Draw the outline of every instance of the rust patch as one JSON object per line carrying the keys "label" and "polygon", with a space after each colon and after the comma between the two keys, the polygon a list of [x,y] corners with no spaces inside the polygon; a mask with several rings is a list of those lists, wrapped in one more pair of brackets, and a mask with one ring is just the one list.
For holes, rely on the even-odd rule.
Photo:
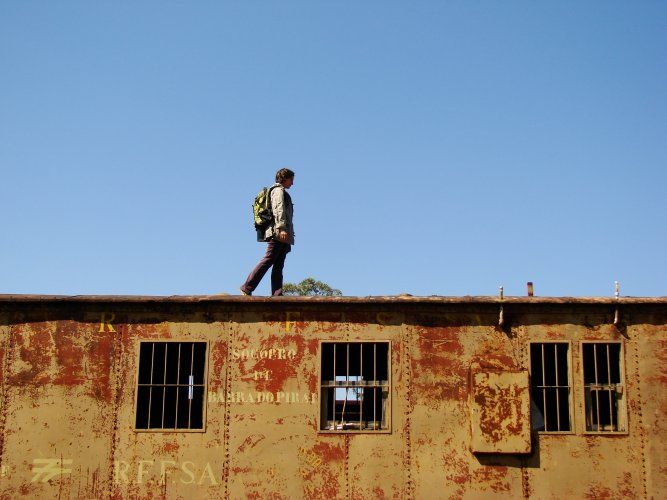
{"label": "rust patch", "polygon": [[228,350],[228,346],[227,342],[216,342],[211,345],[211,361],[212,371],[209,378],[209,389],[213,391],[217,391],[224,388],[224,379],[222,375],[225,373],[225,366],[227,362]]}
{"label": "rust patch", "polygon": [[504,354],[500,354],[495,351],[489,351],[491,350],[479,353],[472,357],[471,365],[473,365],[483,370],[515,370],[519,368],[512,357]]}
{"label": "rust patch", "polygon": [[464,350],[463,345],[460,340],[461,329],[457,327],[439,327],[430,329],[415,327],[418,338],[417,346],[419,350],[419,356],[410,361],[413,373],[413,385],[421,397],[420,402],[431,408],[436,409],[441,405],[443,401],[460,400],[467,396],[467,383],[468,367],[462,362]]}
{"label": "rust patch", "polygon": [[15,373],[10,370],[9,383],[20,386],[40,386],[51,382],[51,364],[53,357],[54,345],[52,336],[54,328],[52,323],[40,322],[38,323],[29,323],[16,326],[14,338],[19,345],[19,355],[20,363],[15,363],[14,369],[19,368]]}
{"label": "rust patch", "polygon": [[73,321],[61,321],[56,324],[55,339],[55,356],[57,368],[53,381],[54,385],[68,386],[85,385],[87,394],[96,399],[109,403],[112,399],[112,391],[110,383],[112,367],[112,358],[113,336],[118,333],[98,333],[91,337],[82,335],[82,328],[89,328],[88,324],[83,325]]}
{"label": "rust patch", "polygon": [[162,449],[163,452],[167,454],[176,453],[178,452],[179,448],[180,448],[178,444],[174,442],[168,442],[166,443],[165,443]]}
{"label": "rust patch", "polygon": [[313,452],[322,458],[325,463],[332,461],[343,460],[345,459],[345,446],[343,442],[339,445],[332,444],[324,441],[321,441],[313,446]]}
{"label": "rust patch", "polygon": [[267,437],[263,435],[251,435],[246,437],[242,444],[237,448],[237,453],[243,453],[246,449],[253,448],[260,442]]}
{"label": "rust patch", "polygon": [[472,479],[476,484],[485,485],[495,492],[510,491],[511,486],[507,481],[507,476],[508,468],[505,466],[483,466],[483,467],[474,471]]}
{"label": "rust patch", "polygon": [[612,491],[609,487],[599,484],[600,483],[594,483],[588,490],[584,495],[584,498],[595,500],[611,498],[615,498]]}
{"label": "rust patch", "polygon": [[312,374],[308,374],[308,388],[311,393],[319,393],[319,385],[318,376],[319,375],[315,374],[310,373]]}
{"label": "rust patch", "polygon": [[489,453],[529,453],[531,448],[530,435],[530,425],[528,376],[527,372],[477,372],[472,375],[473,389],[473,403],[471,410],[473,435],[472,440],[473,451]]}
{"label": "rust patch", "polygon": [[445,477],[448,482],[452,482],[458,485],[456,492],[457,495],[464,495],[466,488],[463,486],[469,484],[470,478],[469,463],[463,459],[450,456],[446,454],[443,454],[442,459],[442,463],[447,465],[445,469],[447,473]]}
{"label": "rust patch", "polygon": [[318,348],[315,344],[314,348],[315,352],[309,352],[313,348],[312,343],[307,344],[302,337],[297,335],[289,336],[284,335],[278,336],[274,335],[270,335],[260,343],[260,349],[267,351],[270,349],[293,349],[296,344],[296,357],[299,359],[269,359],[267,358],[256,360],[252,369],[256,371],[260,371],[270,370],[270,377],[268,380],[260,378],[256,383],[256,389],[260,391],[266,391],[274,393],[282,391],[287,381],[297,377],[297,369],[306,349],[312,357]]}

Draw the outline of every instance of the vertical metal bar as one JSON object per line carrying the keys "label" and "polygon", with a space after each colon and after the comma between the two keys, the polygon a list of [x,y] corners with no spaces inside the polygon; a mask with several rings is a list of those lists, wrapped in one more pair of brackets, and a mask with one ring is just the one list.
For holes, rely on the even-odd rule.
{"label": "vertical metal bar", "polygon": [[360,343],[360,359],[359,376],[357,384],[357,397],[359,405],[359,429],[362,430],[362,425],[363,405],[362,396],[363,392],[360,393],[359,391],[363,391],[363,387],[361,384],[363,377],[363,343]]}
{"label": "vertical metal bar", "polygon": [[[194,353],[194,342],[192,342],[191,345],[191,359],[190,370],[189,375],[192,376],[193,375]],[[190,429],[191,427],[191,417],[192,403],[192,399],[189,399],[188,418],[188,427],[186,428]]]}
{"label": "vertical metal bar", "polygon": [[336,401],[335,394],[336,390],[335,386],[331,389],[330,389],[332,397],[332,406],[333,426],[333,430],[337,429],[336,428],[336,423],[337,419],[336,414]]}
{"label": "vertical metal bar", "polygon": [[[572,413],[574,410],[574,405],[572,401],[572,367],[570,366],[572,363],[572,354],[570,351],[570,347],[573,345],[569,343],[567,345],[567,352],[564,354],[567,356],[566,360],[566,364],[567,372],[565,375],[567,378],[567,424],[570,431],[575,430],[571,427],[575,424],[572,420]],[[583,399],[586,399],[585,394]]]}
{"label": "vertical metal bar", "polygon": [[374,343],[373,346],[373,426],[374,430],[377,430],[376,405],[377,389],[377,377],[376,373],[377,357],[377,343]]}
{"label": "vertical metal bar", "polygon": [[541,343],[541,361],[542,381],[543,403],[543,410],[544,428],[545,432],[549,430],[548,424],[547,409],[547,400],[545,368],[545,356],[544,343]]}
{"label": "vertical metal bar", "polygon": [[[348,401],[349,378],[349,358],[350,344],[346,342],[346,374],[345,397],[345,404],[344,408],[346,408],[346,405]],[[343,428],[344,426],[344,414],[341,419],[343,423]]]}
{"label": "vertical metal bar", "polygon": [[178,428],[178,407],[180,388],[180,370],[181,348],[182,344],[180,341],[178,344],[178,356],[176,376],[177,377],[176,382],[176,398],[175,419],[174,428]]}
{"label": "vertical metal bar", "polygon": [[166,400],[166,387],[167,365],[167,356],[169,343],[165,343],[164,363],[163,384],[162,408],[161,423],[161,428],[164,428],[165,400]]}
{"label": "vertical metal bar", "polygon": [[155,344],[154,341],[151,345],[151,359],[150,380],[149,393],[148,416],[148,424],[147,428],[151,428],[151,411],[152,401],[153,379],[153,374],[154,352]]}
{"label": "vertical metal bar", "polygon": [[598,373],[597,352],[597,348],[598,344],[593,344],[594,352],[594,356],[595,384],[596,388],[595,392],[596,398],[596,407],[597,427],[597,431],[601,431],[600,414],[599,394],[598,385]]}
{"label": "vertical metal bar", "polygon": [[[349,356],[350,344],[346,342],[346,386],[349,385]],[[347,395],[347,390],[346,393]]]}
{"label": "vertical metal bar", "polygon": [[614,415],[612,403],[612,392],[611,371],[610,366],[611,362],[610,349],[610,344],[606,344],[607,366],[608,383],[609,403],[609,410],[611,429],[612,431],[615,430],[614,419]]}
{"label": "vertical metal bar", "polygon": [[333,413],[334,431],[336,427],[337,418],[336,409],[336,393],[337,389],[336,370],[336,348],[337,344],[335,342],[333,345],[333,395],[334,393],[333,402]]}
{"label": "vertical metal bar", "polygon": [[559,431],[561,430],[560,415],[559,392],[560,386],[559,382],[558,359],[558,349],[557,351],[558,344],[554,342],[555,371],[556,381],[556,390],[555,388],[556,396],[557,420],[557,430]]}

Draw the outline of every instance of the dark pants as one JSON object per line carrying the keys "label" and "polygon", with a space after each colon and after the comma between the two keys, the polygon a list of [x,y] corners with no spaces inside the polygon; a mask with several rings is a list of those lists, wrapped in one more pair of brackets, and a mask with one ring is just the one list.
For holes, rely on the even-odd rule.
{"label": "dark pants", "polygon": [[291,250],[291,246],[285,243],[270,241],[267,245],[266,254],[255,267],[251,272],[245,282],[241,287],[242,290],[249,294],[253,292],[259,284],[269,267],[272,267],[271,280],[272,295],[282,295],[283,277],[283,268],[287,253]]}

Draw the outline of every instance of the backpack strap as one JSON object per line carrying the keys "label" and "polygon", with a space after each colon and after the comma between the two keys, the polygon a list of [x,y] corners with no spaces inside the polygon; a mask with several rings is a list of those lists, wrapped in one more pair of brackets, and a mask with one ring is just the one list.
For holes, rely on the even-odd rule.
{"label": "backpack strap", "polygon": [[273,227],[274,221],[275,223],[274,218],[271,199],[271,194],[274,189],[278,187],[279,186],[274,184],[267,189],[266,202],[266,209],[268,210],[271,217],[271,224]]}
{"label": "backpack strap", "polygon": [[266,202],[266,208],[270,210],[272,214],[271,196],[271,192],[278,186],[274,185],[272,185],[267,189]]}

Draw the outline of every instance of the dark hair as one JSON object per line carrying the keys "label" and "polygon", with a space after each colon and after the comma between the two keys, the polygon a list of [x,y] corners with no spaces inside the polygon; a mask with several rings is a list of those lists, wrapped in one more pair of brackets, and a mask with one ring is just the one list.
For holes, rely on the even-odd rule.
{"label": "dark hair", "polygon": [[276,172],[275,180],[277,183],[281,183],[288,179],[293,178],[295,174],[292,170],[286,168],[282,168]]}

